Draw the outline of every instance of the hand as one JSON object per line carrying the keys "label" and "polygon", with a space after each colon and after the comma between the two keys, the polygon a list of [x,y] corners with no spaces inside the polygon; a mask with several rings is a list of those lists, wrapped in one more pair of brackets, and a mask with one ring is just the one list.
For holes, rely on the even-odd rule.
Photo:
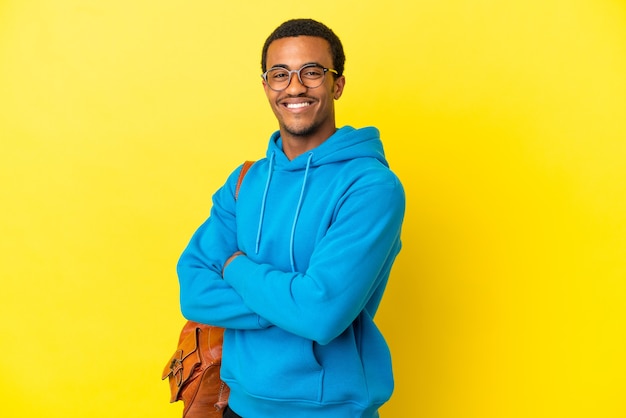
{"label": "hand", "polygon": [[223,276],[225,268],[229,265],[228,264],[238,256],[240,255],[244,255],[246,254],[241,251],[238,251],[236,252],[228,258],[224,264],[222,271],[222,276]]}

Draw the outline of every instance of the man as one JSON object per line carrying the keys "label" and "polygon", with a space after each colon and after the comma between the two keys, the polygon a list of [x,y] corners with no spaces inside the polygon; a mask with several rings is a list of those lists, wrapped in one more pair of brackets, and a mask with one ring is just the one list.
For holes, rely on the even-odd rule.
{"label": "man", "polygon": [[337,36],[326,26],[308,18],[284,22],[268,38],[262,52],[263,86],[280,128],[271,136],[266,156],[251,166],[235,200],[235,189],[241,166],[214,195],[211,215],[193,236],[178,263],[182,313],[188,319],[225,328],[221,374],[231,391],[225,417],[265,418],[377,417],[379,407],[388,400],[394,387],[389,348],[373,321],[395,258],[401,248],[400,235],[405,206],[404,191],[397,177],[388,169],[378,131],[372,127],[357,130],[348,126],[338,129],[335,125],[334,100],[340,99],[345,86],[343,48]]}

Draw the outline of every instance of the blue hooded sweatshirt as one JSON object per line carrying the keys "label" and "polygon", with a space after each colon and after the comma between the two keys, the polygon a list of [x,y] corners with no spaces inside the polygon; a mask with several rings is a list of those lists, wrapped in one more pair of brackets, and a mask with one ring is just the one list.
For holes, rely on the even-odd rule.
{"label": "blue hooded sweatshirt", "polygon": [[[266,157],[256,162],[248,171],[235,200],[235,189],[241,166],[214,195],[210,216],[194,234],[178,263],[182,313],[188,319],[225,328],[221,374],[231,390],[229,404],[234,411],[246,418],[316,418],[377,417],[379,407],[390,398],[393,390],[393,376],[389,348],[373,320],[385,289],[393,262],[401,247],[400,237],[405,207],[405,197],[401,183],[388,167],[377,128],[356,129],[345,126],[320,145],[290,161],[283,152],[279,131],[271,136]],[[237,257],[222,271],[225,261],[238,250],[246,254]]]}

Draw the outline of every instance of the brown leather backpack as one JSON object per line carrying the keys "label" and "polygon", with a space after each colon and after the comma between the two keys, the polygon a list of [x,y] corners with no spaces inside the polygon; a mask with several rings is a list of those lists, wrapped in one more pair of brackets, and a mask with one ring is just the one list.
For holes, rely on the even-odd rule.
{"label": "brown leather backpack", "polygon": [[187,321],[182,330],[180,336],[178,348],[163,371],[162,379],[169,378],[171,396],[170,403],[182,400],[184,403],[183,418],[222,418],[222,409],[226,406],[230,389],[220,378],[223,335],[224,330],[222,328],[201,324],[191,321]]}

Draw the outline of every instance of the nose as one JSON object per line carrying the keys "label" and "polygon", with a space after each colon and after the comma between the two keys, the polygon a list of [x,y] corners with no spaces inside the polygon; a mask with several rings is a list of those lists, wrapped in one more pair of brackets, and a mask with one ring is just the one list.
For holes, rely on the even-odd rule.
{"label": "nose", "polygon": [[302,94],[307,91],[307,87],[300,82],[299,73],[294,71],[290,74],[291,78],[287,87],[285,90],[286,93],[290,95],[295,96]]}

